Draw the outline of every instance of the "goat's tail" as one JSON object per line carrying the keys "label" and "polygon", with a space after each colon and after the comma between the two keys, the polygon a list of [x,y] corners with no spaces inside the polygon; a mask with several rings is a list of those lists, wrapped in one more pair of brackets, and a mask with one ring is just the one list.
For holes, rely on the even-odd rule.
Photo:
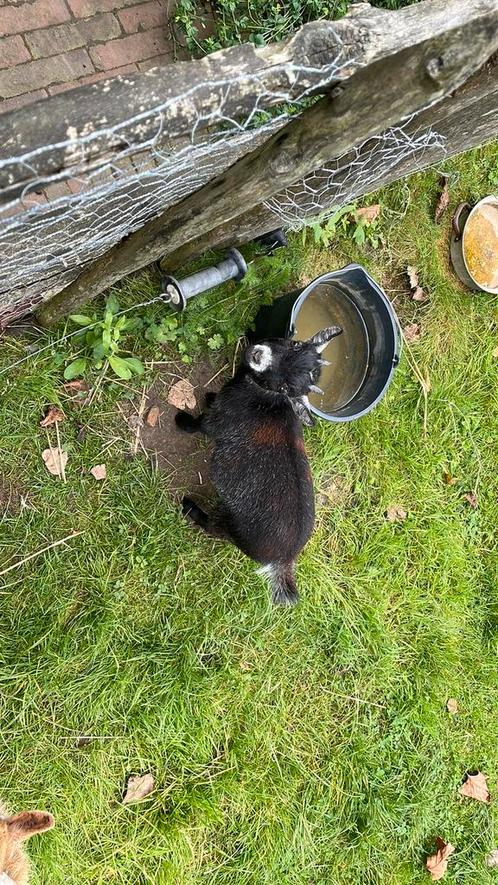
{"label": "goat's tail", "polygon": [[264,566],[258,570],[258,573],[266,577],[269,583],[272,594],[272,600],[274,604],[282,606],[294,606],[299,600],[299,596],[294,575],[294,562],[287,563],[275,562]]}

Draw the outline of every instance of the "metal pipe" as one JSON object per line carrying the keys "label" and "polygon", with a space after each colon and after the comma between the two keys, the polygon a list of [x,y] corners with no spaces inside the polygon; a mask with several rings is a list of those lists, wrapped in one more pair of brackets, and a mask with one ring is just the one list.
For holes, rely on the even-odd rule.
{"label": "metal pipe", "polygon": [[247,270],[247,266],[244,258],[238,250],[231,248],[224,259],[214,266],[208,267],[179,280],[171,276],[163,276],[161,282],[162,290],[170,299],[171,306],[178,311],[184,311],[188,299],[192,298],[217,286],[232,279],[238,281],[243,278]]}

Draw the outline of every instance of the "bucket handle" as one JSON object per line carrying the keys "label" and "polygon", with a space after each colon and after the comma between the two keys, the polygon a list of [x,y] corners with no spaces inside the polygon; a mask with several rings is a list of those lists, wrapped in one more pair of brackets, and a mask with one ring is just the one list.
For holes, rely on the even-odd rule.
{"label": "bucket handle", "polygon": [[462,212],[466,209],[471,209],[471,205],[465,201],[458,204],[454,213],[452,220],[452,226],[455,236],[456,241],[459,241],[461,239],[463,232],[463,228],[460,227],[460,221]]}

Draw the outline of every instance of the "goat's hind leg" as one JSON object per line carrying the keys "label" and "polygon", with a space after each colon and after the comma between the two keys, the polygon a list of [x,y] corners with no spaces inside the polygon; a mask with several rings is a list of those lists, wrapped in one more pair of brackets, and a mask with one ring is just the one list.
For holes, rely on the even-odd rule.
{"label": "goat's hind leg", "polygon": [[212,537],[225,540],[232,541],[232,537],[220,511],[216,511],[211,515],[202,510],[191,498],[184,497],[182,501],[182,513],[196,524],[205,532]]}
{"label": "goat's hind leg", "polygon": [[189,433],[202,432],[206,432],[203,426],[204,417],[205,417],[203,413],[196,417],[185,411],[178,411],[175,416],[175,422],[178,428],[183,431]]}

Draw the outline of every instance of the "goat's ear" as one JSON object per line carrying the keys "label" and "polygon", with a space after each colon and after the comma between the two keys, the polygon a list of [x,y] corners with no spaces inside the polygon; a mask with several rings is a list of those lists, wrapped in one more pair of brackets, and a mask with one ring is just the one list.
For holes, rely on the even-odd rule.
{"label": "goat's ear", "polygon": [[272,363],[272,351],[269,345],[265,344],[256,344],[248,349],[246,356],[248,366],[255,372],[263,372],[270,368]]}
{"label": "goat's ear", "polygon": [[314,426],[315,420],[309,410],[309,402],[306,396],[295,399],[291,399],[291,403],[294,413],[303,424],[310,427]]}
{"label": "goat's ear", "polygon": [[50,829],[54,826],[55,821],[52,815],[48,812],[36,811],[24,811],[13,816],[9,819],[7,824],[9,833],[19,841],[24,841],[34,835]]}

